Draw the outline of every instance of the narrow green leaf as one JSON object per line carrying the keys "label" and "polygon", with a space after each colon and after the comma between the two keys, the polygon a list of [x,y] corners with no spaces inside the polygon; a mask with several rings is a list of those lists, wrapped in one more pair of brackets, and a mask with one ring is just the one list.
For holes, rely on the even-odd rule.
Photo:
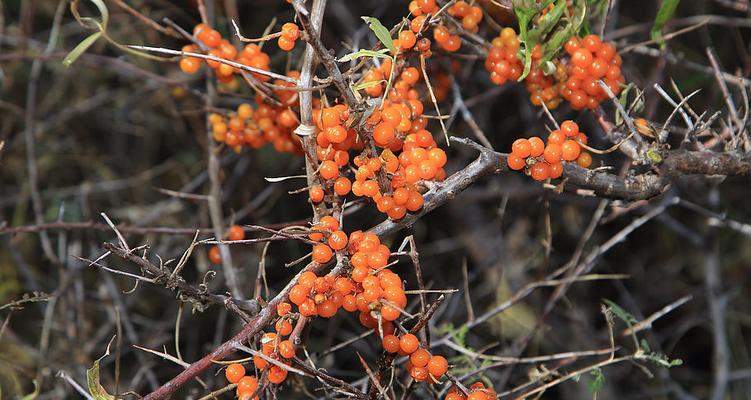
{"label": "narrow green leaf", "polygon": [[630,327],[634,324],[638,323],[638,321],[633,315],[629,313],[613,301],[607,299],[603,299],[603,300],[616,316],[623,321]]}
{"label": "narrow green leaf", "polygon": [[376,51],[365,49],[360,50],[346,55],[338,59],[337,61],[342,62],[346,62],[363,57],[386,58],[390,59],[391,58],[387,53],[390,51],[387,49],[383,49]]}
{"label": "narrow green leaf", "polygon": [[92,45],[102,36],[102,31],[93,33],[82,41],[72,50],[65,57],[62,62],[64,66],[69,67]]}
{"label": "narrow green leaf", "polygon": [[109,344],[105,353],[102,357],[94,361],[93,366],[89,369],[87,369],[87,385],[90,394],[94,400],[115,400],[113,396],[108,393],[100,383],[100,375],[99,364],[102,359],[110,354]]}
{"label": "narrow green leaf", "polygon": [[360,90],[375,86],[386,82],[385,80],[376,80],[378,81],[373,81],[363,82],[353,86],[354,91],[355,90]]}
{"label": "narrow green leaf", "polygon": [[665,43],[662,34],[662,29],[669,20],[671,19],[675,12],[680,0],[663,0],[654,22],[650,33],[652,40],[659,44],[661,48],[664,47]]}
{"label": "narrow green leaf", "polygon": [[543,44],[542,51],[543,56],[541,62],[547,62],[552,60],[563,47],[566,42],[573,36],[577,34],[585,18],[587,8],[584,2],[580,1],[575,4],[573,14],[568,24],[562,29],[557,30],[547,42]]}
{"label": "narrow green leaf", "polygon": [[529,73],[531,66],[531,61],[532,49],[536,43],[530,43],[528,32],[528,26],[532,19],[536,13],[534,9],[522,7],[515,7],[514,10],[517,16],[520,28],[519,37],[520,41],[524,44],[524,71],[517,81],[522,81]]}
{"label": "narrow green leaf", "polygon": [[392,39],[388,29],[376,18],[373,17],[363,16],[361,18],[367,23],[369,27],[374,33],[381,43],[393,54],[396,50],[393,43],[393,39]]}

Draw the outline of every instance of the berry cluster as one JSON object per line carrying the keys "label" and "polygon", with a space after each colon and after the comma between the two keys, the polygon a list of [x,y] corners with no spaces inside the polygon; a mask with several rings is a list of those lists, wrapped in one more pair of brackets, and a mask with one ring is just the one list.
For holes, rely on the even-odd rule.
{"label": "berry cluster", "polygon": [[[270,71],[269,67],[270,57],[261,50],[259,46],[252,44],[247,45],[240,52],[228,40],[223,38],[219,32],[202,23],[195,26],[194,31],[194,36],[209,49],[208,55],[231,61],[265,71]],[[206,64],[215,71],[218,81],[225,83],[232,82],[238,70],[230,65],[213,60],[206,60]],[[201,59],[195,57],[185,56],[180,59],[180,67],[183,72],[190,74],[194,74],[198,72],[202,63]],[[183,46],[182,50],[186,52],[195,52],[199,51],[198,45],[193,44]],[[262,81],[268,81],[270,77],[253,73],[255,77]]]}
{"label": "berry cluster", "polygon": [[[242,240],[245,238],[245,231],[241,226],[237,225],[232,225],[226,232],[226,236],[227,240],[233,241]],[[220,250],[218,246],[212,246],[208,252],[208,258],[211,263],[216,264],[221,264],[221,257]]]}
{"label": "berry cluster", "polygon": [[562,175],[563,169],[562,161],[576,161],[581,167],[588,168],[592,161],[592,156],[587,152],[582,150],[580,143],[587,145],[587,136],[581,131],[575,122],[567,120],[561,124],[560,130],[555,130],[550,133],[546,144],[538,137],[516,139],[512,145],[512,151],[507,158],[508,167],[513,170],[521,170],[526,168],[526,172],[535,180],[542,181],[549,179],[557,179]]}
{"label": "berry cluster", "polygon": [[420,343],[416,336],[410,333],[398,335],[389,334],[384,336],[382,342],[384,350],[390,353],[396,353],[402,356],[410,356],[406,364],[406,368],[411,377],[416,381],[421,382],[437,383],[448,370],[448,363],[445,357],[438,355],[433,355],[427,350],[420,347]]}
{"label": "berry cluster", "polygon": [[[293,134],[293,129],[299,125],[297,114],[285,104],[290,100],[290,94],[294,95],[294,92],[280,90],[275,93],[283,101],[282,106],[276,107],[266,104],[260,98],[255,102],[260,105],[255,109],[248,103],[241,104],[236,110],[225,115],[214,113],[209,116],[213,137],[217,142],[221,142],[238,151],[244,146],[254,149],[258,149],[271,142],[276,151],[297,154],[303,154],[298,136]],[[287,76],[294,77],[299,76],[296,71],[290,71]],[[286,82],[278,80],[274,83],[283,87]]]}
{"label": "berry cluster", "polygon": [[450,53],[458,51],[460,48],[462,43],[461,39],[458,35],[452,34],[450,30],[446,26],[440,25],[435,27],[433,31],[433,37],[436,43],[444,50]]}
{"label": "berry cluster", "polygon": [[610,88],[614,95],[618,95],[624,82],[620,67],[622,59],[616,52],[614,44],[610,43],[603,43],[597,35],[589,35],[581,39],[573,36],[565,45],[565,50],[571,57],[569,67],[567,72],[568,78],[565,83],[565,87],[561,91],[562,96],[571,104],[572,108],[578,110],[586,108],[593,109],[606,99],[608,99],[608,95],[596,81],[601,80]]}
{"label": "berry cluster", "polygon": [[496,391],[487,387],[481,382],[474,382],[469,388],[469,395],[464,395],[457,387],[453,386],[448,392],[444,398],[444,400],[494,400],[497,396]]}
{"label": "berry cluster", "polygon": [[293,23],[285,23],[282,27],[277,43],[279,48],[284,51],[290,51],[294,48],[296,40],[299,38],[300,34],[299,29],[297,25]]}
{"label": "berry cluster", "polygon": [[[597,81],[602,80],[616,96],[620,92],[624,81],[620,68],[622,60],[612,43],[603,43],[597,35],[589,35],[583,38],[573,37],[565,44],[565,49],[570,57],[569,63],[565,66],[558,60],[554,61],[555,70],[546,76],[540,64],[541,56],[539,44],[533,48],[531,69],[525,80],[531,102],[538,107],[544,103],[548,109],[556,109],[562,98],[568,101],[574,109],[579,110],[586,108],[593,109],[609,97]],[[491,42],[492,46],[488,51],[485,66],[490,73],[490,78],[493,83],[500,85],[520,77],[523,69],[522,57],[519,53],[520,42],[515,31],[510,28],[504,28],[499,36]]]}
{"label": "berry cluster", "polygon": [[530,95],[530,100],[532,104],[539,107],[543,104],[550,110],[557,108],[562,99],[560,92],[564,87],[564,83],[567,76],[565,67],[558,60],[554,64],[556,67],[555,72],[549,76],[545,75],[544,71],[540,66],[541,54],[539,44],[533,48],[531,69],[525,80],[525,85]]}
{"label": "berry cluster", "polygon": [[412,0],[408,6],[410,13],[415,16],[420,16],[428,14],[434,15],[439,9],[439,8],[435,0]]}
{"label": "berry cluster", "polygon": [[461,18],[462,26],[464,29],[473,33],[478,31],[478,26],[483,17],[483,10],[478,6],[472,6],[463,0],[459,0],[449,7],[448,12],[449,15],[456,18]]}
{"label": "berry cluster", "polygon": [[517,36],[516,32],[511,28],[504,28],[498,36],[491,41],[492,46],[488,51],[487,57],[485,63],[485,67],[490,74],[490,78],[493,83],[500,86],[508,81],[515,81],[520,77],[523,71],[523,65],[517,54],[521,43]]}
{"label": "berry cluster", "polygon": [[258,389],[258,381],[256,377],[246,375],[246,371],[243,365],[239,363],[231,363],[225,370],[225,377],[229,383],[237,384],[236,393],[239,400],[258,400],[258,396],[254,396],[254,395]]}

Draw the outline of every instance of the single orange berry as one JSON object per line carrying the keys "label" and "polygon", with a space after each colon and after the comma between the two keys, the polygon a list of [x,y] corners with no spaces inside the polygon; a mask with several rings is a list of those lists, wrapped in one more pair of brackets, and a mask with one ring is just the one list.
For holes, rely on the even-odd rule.
{"label": "single orange berry", "polygon": [[320,203],[324,198],[324,193],[323,189],[319,186],[314,186],[309,189],[309,193],[310,199],[313,203]]}
{"label": "single orange berry", "polygon": [[280,355],[285,358],[290,358],[294,357],[295,353],[295,348],[293,344],[288,340],[284,340],[279,343],[278,347],[279,355]]}
{"label": "single orange berry", "polygon": [[238,363],[233,363],[228,366],[225,370],[225,377],[229,383],[238,383],[245,375],[245,369],[243,365]]}
{"label": "single orange berry", "polygon": [[280,384],[286,379],[288,372],[287,370],[275,365],[269,369],[268,378],[269,382],[275,384]]}
{"label": "single orange berry", "polygon": [[400,340],[394,335],[385,335],[383,339],[383,344],[384,350],[390,353],[397,353],[400,349]]}
{"label": "single orange berry", "polygon": [[445,357],[440,355],[436,355],[431,357],[427,365],[428,370],[431,375],[436,378],[439,378],[447,372],[448,368],[448,363]]}
{"label": "single orange berry", "polygon": [[571,161],[576,160],[579,155],[581,151],[581,146],[573,140],[566,140],[561,146],[561,151],[562,159],[566,161]]}
{"label": "single orange berry", "polygon": [[519,157],[524,158],[530,156],[531,149],[531,145],[528,139],[521,138],[514,141],[512,145],[512,153]]}
{"label": "single orange berry", "polygon": [[340,230],[334,232],[329,236],[328,243],[332,250],[338,251],[344,249],[347,245],[348,239],[346,233]]}
{"label": "single orange berry", "polygon": [[[254,394],[258,388],[258,383],[257,379],[253,376],[243,376],[237,383],[238,385],[236,390],[238,397],[246,396],[250,396]],[[261,359],[265,364],[265,360]]]}
{"label": "single orange berry", "polygon": [[245,232],[243,228],[241,226],[237,225],[232,225],[228,230],[227,236],[230,241],[243,240],[245,237]]}
{"label": "single orange berry", "polygon": [[208,256],[210,262],[214,264],[220,264],[221,262],[221,255],[220,250],[218,246],[214,246],[209,249]]}
{"label": "single orange berry", "polygon": [[408,333],[401,336],[399,340],[400,340],[400,348],[404,353],[411,354],[417,350],[419,346],[419,342],[416,336]]}
{"label": "single orange berry", "polygon": [[550,177],[550,168],[548,162],[536,162],[530,169],[530,174],[533,179],[539,181],[544,181]]}
{"label": "single orange berry", "polygon": [[508,167],[512,170],[520,170],[524,168],[525,164],[525,160],[517,155],[513,153],[507,156],[507,163]]}
{"label": "single orange berry", "polygon": [[565,120],[561,125],[560,129],[566,136],[570,137],[575,136],[578,134],[579,130],[579,125],[574,122],[569,120]]}
{"label": "single orange berry", "polygon": [[327,245],[323,244],[318,244],[314,246],[312,253],[313,260],[318,263],[323,264],[328,263],[332,259],[333,255],[331,248]]}

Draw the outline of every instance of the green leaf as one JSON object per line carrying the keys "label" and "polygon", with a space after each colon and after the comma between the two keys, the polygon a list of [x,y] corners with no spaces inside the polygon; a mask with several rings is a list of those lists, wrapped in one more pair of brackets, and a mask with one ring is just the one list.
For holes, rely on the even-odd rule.
{"label": "green leaf", "polygon": [[531,61],[532,49],[536,43],[531,42],[528,35],[528,26],[532,19],[536,13],[535,9],[522,7],[515,7],[514,10],[518,20],[520,29],[519,36],[520,41],[524,44],[524,69],[522,74],[517,81],[522,81],[528,74],[531,68]]}
{"label": "green leaf", "polygon": [[396,50],[393,43],[393,39],[392,39],[388,29],[376,18],[365,16],[360,17],[367,23],[369,27],[374,33],[379,40],[391,53],[395,53]]}
{"label": "green leaf", "polygon": [[87,383],[88,389],[90,394],[94,400],[115,400],[113,396],[107,393],[107,392],[101,384],[100,379],[99,362],[105,357],[109,355],[109,344],[107,350],[103,356],[96,360],[91,368],[87,370]]}
{"label": "green leaf", "polygon": [[650,34],[651,38],[663,48],[666,45],[662,35],[662,29],[674,14],[678,5],[680,0],[663,0],[652,27]]}
{"label": "green leaf", "polygon": [[360,90],[375,86],[386,82],[385,80],[376,80],[378,81],[373,81],[363,82],[353,86],[354,91],[355,90]]}
{"label": "green leaf", "polygon": [[346,55],[338,59],[337,61],[342,62],[346,62],[363,57],[384,58],[392,59],[387,53],[391,50],[383,49],[376,51],[365,49],[360,50]]}
{"label": "green leaf", "polygon": [[543,44],[542,49],[542,55],[541,63],[551,61],[563,47],[566,42],[573,36],[577,34],[585,18],[587,9],[585,3],[582,1],[578,1],[574,6],[574,10],[569,22],[564,28],[556,31],[548,41]]}
{"label": "green leaf", "polygon": [[64,66],[69,67],[91,46],[102,36],[102,32],[98,31],[93,33],[85,39],[78,44],[75,48],[68,53],[62,62]]}
{"label": "green leaf", "polygon": [[634,324],[638,323],[638,320],[631,314],[626,311],[614,302],[607,299],[603,299],[603,300],[617,317],[626,323],[630,328]]}
{"label": "green leaf", "polygon": [[592,394],[594,394],[600,391],[604,385],[605,377],[601,370],[598,368],[591,371],[590,374],[594,377],[587,384],[588,388]]}

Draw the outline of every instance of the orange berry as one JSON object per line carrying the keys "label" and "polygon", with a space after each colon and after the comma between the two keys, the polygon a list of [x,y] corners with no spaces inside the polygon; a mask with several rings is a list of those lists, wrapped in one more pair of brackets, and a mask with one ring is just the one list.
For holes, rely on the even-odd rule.
{"label": "orange berry", "polygon": [[581,151],[581,146],[573,140],[566,140],[561,146],[561,151],[562,159],[566,161],[571,161],[576,160],[579,155]]}
{"label": "orange berry", "polygon": [[589,49],[583,48],[579,48],[574,51],[571,57],[572,64],[581,68],[588,68],[591,63],[593,58],[592,54]]}
{"label": "orange berry", "polygon": [[188,74],[194,74],[198,72],[200,68],[201,64],[200,60],[194,57],[181,57],[179,64],[181,71]]}
{"label": "orange berry", "polygon": [[447,372],[448,368],[448,363],[445,357],[440,355],[436,355],[431,357],[427,365],[428,370],[431,375],[436,378],[439,378]]}
{"label": "orange berry", "polygon": [[274,365],[269,369],[268,378],[269,382],[275,384],[279,384],[283,382],[287,377],[288,371],[278,366]]}
{"label": "orange berry", "polygon": [[298,39],[299,35],[299,28],[296,24],[292,23],[285,23],[282,27],[281,31],[282,35],[290,40],[294,41]]}
{"label": "orange berry", "polygon": [[218,47],[221,43],[222,38],[219,32],[211,28],[207,28],[200,31],[197,36],[197,39],[204,43],[207,47],[211,48]]}
{"label": "orange berry", "polygon": [[[252,376],[244,376],[236,382],[238,384],[236,390],[238,397],[246,396],[250,396],[254,394],[258,388],[258,382],[256,377]],[[261,359],[264,363],[265,363],[265,360]],[[240,365],[238,364],[231,364],[234,365]]]}
{"label": "orange berry", "polygon": [[292,308],[290,304],[286,302],[281,302],[277,307],[277,315],[281,317],[291,312],[291,308]]}
{"label": "orange berry", "polygon": [[324,198],[324,194],[323,189],[319,186],[314,186],[309,189],[309,194],[310,200],[314,203],[320,203]]}
{"label": "orange berry", "polygon": [[327,263],[331,260],[333,256],[333,252],[329,246],[324,244],[318,244],[314,246],[312,253],[313,260],[318,263],[323,264]]}
{"label": "orange berry", "polygon": [[431,354],[427,350],[423,349],[418,349],[410,355],[410,361],[414,367],[425,367],[428,363],[431,358]]}
{"label": "orange berry", "polygon": [[[395,128],[393,124],[388,122],[382,122],[376,126],[373,132],[373,138],[375,142],[378,146],[385,147],[395,138]],[[387,115],[385,111],[383,115]]]}
{"label": "orange berry", "polygon": [[530,169],[530,174],[533,179],[539,181],[544,181],[550,177],[550,168],[548,162],[536,162]]}
{"label": "orange berry", "polygon": [[339,196],[343,196],[347,195],[350,191],[352,186],[350,180],[345,177],[339,177],[334,183],[334,192]]}
{"label": "orange berry", "polygon": [[416,42],[416,38],[414,33],[409,30],[404,30],[399,33],[399,39],[401,46],[402,50],[406,50],[410,49],[414,46]]}
{"label": "orange berry", "polygon": [[576,136],[579,132],[579,126],[575,122],[568,120],[566,120],[561,124],[560,131],[569,137]]}
{"label": "orange berry", "polygon": [[526,164],[524,159],[520,157],[513,153],[507,156],[507,163],[508,167],[512,170],[520,170],[524,168],[525,164]]}
{"label": "orange berry", "polygon": [[348,238],[346,234],[342,231],[335,231],[329,236],[328,243],[332,250],[338,251],[344,249],[347,245]]}
{"label": "orange berry", "polygon": [[285,319],[281,319],[276,323],[275,327],[278,335],[284,336],[288,336],[292,331],[293,327],[291,323]]}
{"label": "orange berry", "polygon": [[514,141],[512,145],[512,154],[522,158],[525,158],[529,156],[531,151],[531,145],[528,139],[521,138]]}
{"label": "orange berry", "polygon": [[408,333],[401,336],[399,340],[400,342],[400,349],[407,354],[411,354],[417,350],[419,346],[419,342],[416,336],[412,334]]}
{"label": "orange berry", "polygon": [[238,383],[245,375],[245,369],[243,365],[238,363],[233,363],[228,366],[225,370],[225,377],[229,383]]}
{"label": "orange berry", "polygon": [[576,160],[577,164],[583,168],[587,168],[591,165],[592,161],[592,157],[590,153],[585,151],[586,152],[581,152],[581,153]]}
{"label": "orange berry", "polygon": [[384,350],[390,353],[397,353],[400,349],[400,339],[393,335],[385,335],[382,342]]}
{"label": "orange berry", "polygon": [[543,154],[545,147],[544,142],[539,137],[535,136],[529,139],[530,149],[530,156],[533,157],[538,157]]}
{"label": "orange berry", "polygon": [[228,230],[227,236],[230,241],[243,240],[245,237],[245,232],[243,228],[241,226],[237,225],[232,225]]}
{"label": "orange berry", "polygon": [[295,353],[295,348],[293,344],[288,340],[282,340],[278,345],[278,349],[279,355],[280,355],[284,358],[290,358],[294,357]]}
{"label": "orange berry", "polygon": [[209,261],[214,264],[220,264],[221,262],[221,255],[220,250],[218,246],[212,246],[209,250],[208,255]]}
{"label": "orange berry", "polygon": [[307,287],[303,285],[298,284],[293,286],[289,294],[289,300],[293,303],[299,306],[306,300],[309,298],[310,287]]}
{"label": "orange berry", "polygon": [[553,144],[549,143],[546,147],[543,153],[543,156],[546,161],[551,164],[560,162],[562,155],[562,150],[561,146],[557,144]]}
{"label": "orange berry", "polygon": [[319,173],[322,178],[327,180],[336,178],[339,174],[339,169],[335,162],[329,160],[325,160],[327,161],[322,162],[319,169]]}

